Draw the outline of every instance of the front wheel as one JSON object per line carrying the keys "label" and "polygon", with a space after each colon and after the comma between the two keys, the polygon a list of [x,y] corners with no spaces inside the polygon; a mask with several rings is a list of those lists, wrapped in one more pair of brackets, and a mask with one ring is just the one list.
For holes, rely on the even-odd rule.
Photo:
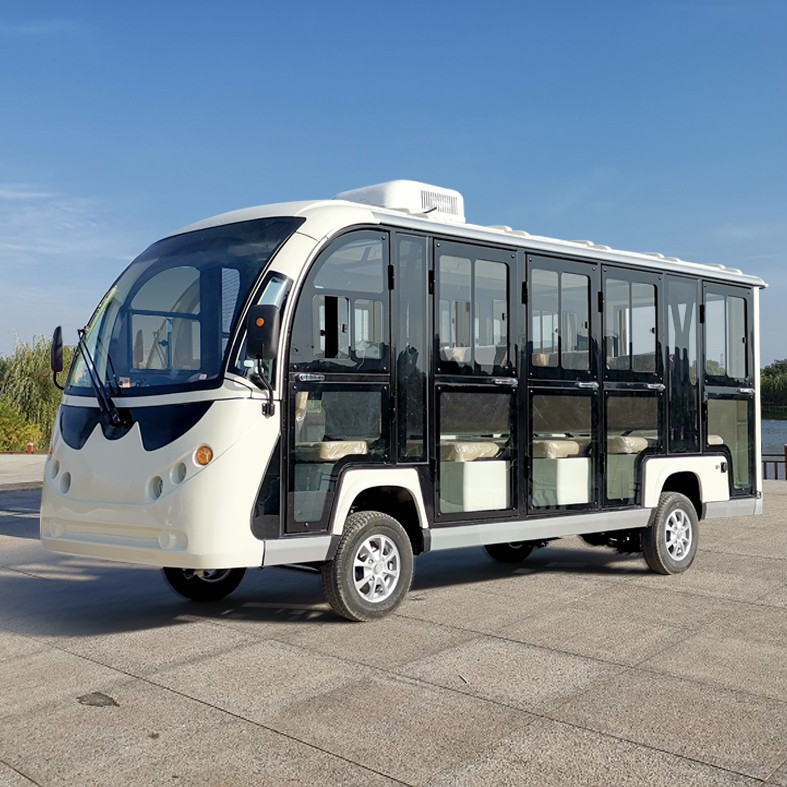
{"label": "front wheel", "polygon": [[409,538],[399,522],[384,513],[372,511],[361,511],[348,516],[334,559],[324,563],[321,569],[322,585],[326,598],[334,612],[350,621],[367,621],[387,615],[402,602],[410,587],[413,575],[413,553]]}
{"label": "front wheel", "polygon": [[222,569],[208,570],[165,567],[163,571],[166,580],[177,593],[186,598],[198,602],[205,602],[221,600],[230,594],[238,587],[246,572],[245,568]]}
{"label": "front wheel", "polygon": [[524,561],[531,553],[534,547],[530,542],[511,542],[507,543],[491,544],[483,546],[488,555],[499,562],[510,563],[518,563]]}
{"label": "front wheel", "polygon": [[698,520],[694,506],[685,495],[675,492],[666,492],[661,495],[657,508],[653,511],[649,525],[641,532],[642,551],[648,566],[655,572],[663,574],[673,574],[680,573],[688,569],[694,561],[698,546]]}

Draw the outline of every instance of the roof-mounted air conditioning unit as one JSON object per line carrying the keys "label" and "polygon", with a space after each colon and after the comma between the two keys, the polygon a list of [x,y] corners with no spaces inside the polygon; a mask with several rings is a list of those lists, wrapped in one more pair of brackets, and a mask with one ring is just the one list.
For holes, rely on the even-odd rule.
{"label": "roof-mounted air conditioning unit", "polygon": [[423,215],[439,220],[460,223],[465,222],[463,197],[459,191],[408,180],[396,180],[346,191],[336,195],[334,199],[343,200]]}

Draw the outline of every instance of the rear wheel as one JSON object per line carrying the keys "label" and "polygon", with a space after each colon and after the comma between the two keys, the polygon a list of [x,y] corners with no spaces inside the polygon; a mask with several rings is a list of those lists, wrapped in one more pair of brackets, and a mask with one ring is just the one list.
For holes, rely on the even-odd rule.
{"label": "rear wheel", "polygon": [[642,549],[646,562],[653,571],[663,574],[673,574],[680,573],[688,569],[694,561],[698,546],[698,523],[696,511],[692,503],[685,495],[675,492],[666,492],[661,495],[657,508],[652,512],[650,525],[641,532]]}
{"label": "rear wheel", "polygon": [[202,602],[214,601],[222,599],[229,595],[238,587],[246,572],[246,568],[220,569],[186,569],[166,567],[162,570],[166,580],[175,591],[182,596],[193,601]]}
{"label": "rear wheel", "polygon": [[531,553],[534,547],[532,543],[523,541],[521,542],[514,542],[484,545],[484,548],[489,556],[498,561],[506,563],[518,563],[524,561]]}
{"label": "rear wheel", "polygon": [[367,621],[387,615],[402,602],[411,585],[413,573],[413,553],[409,538],[399,522],[384,513],[371,511],[353,513],[347,518],[342,536],[334,558],[323,564],[321,571],[323,590],[330,605],[337,614],[351,621]]}

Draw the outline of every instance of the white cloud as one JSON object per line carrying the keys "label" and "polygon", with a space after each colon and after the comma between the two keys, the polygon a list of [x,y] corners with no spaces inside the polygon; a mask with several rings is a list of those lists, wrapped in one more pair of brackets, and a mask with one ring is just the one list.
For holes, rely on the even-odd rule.
{"label": "white cloud", "polygon": [[84,29],[82,25],[70,20],[62,19],[50,19],[20,22],[0,22],[0,37],[8,39],[17,38],[45,38],[69,35],[80,32]]}
{"label": "white cloud", "polygon": [[7,355],[12,351],[18,337],[29,342],[35,335],[49,335],[56,324],[63,324],[66,336],[73,336],[77,327],[85,323],[102,294],[140,247],[109,209],[95,199],[65,194],[31,184],[0,183],[0,354]]}
{"label": "white cloud", "polygon": [[746,241],[763,240],[771,240],[787,236],[787,221],[774,221],[773,222],[729,223],[716,228],[713,234],[724,240]]}

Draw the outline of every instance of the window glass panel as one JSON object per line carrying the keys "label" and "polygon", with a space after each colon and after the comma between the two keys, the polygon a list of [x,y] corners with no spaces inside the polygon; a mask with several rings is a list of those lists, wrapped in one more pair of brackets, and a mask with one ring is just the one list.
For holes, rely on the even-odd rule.
{"label": "window glass panel", "polygon": [[494,367],[505,364],[508,347],[508,316],[507,301],[508,285],[507,281],[508,271],[506,264],[479,259],[475,263],[475,305],[474,336],[475,342],[474,355],[476,364],[484,371],[492,372]]}
{"label": "window glass panel", "polygon": [[[262,292],[257,300],[257,304],[276,305],[282,313],[293,281],[281,273],[269,272],[267,276]],[[246,343],[245,338],[231,370],[239,374],[249,376],[255,372],[257,367],[257,361],[246,358]],[[277,358],[261,361],[263,374],[268,381],[274,381]]]}
{"label": "window glass panel", "polygon": [[132,318],[132,328],[135,338],[133,357],[133,368],[138,369],[163,370],[195,370],[200,368],[200,324],[197,319],[143,314],[134,314]]}
{"label": "window glass panel", "polygon": [[132,310],[139,311],[184,312],[199,315],[200,307],[199,272],[196,267],[182,266],[165,270],[154,276],[139,289],[131,303]]}
{"label": "window glass panel", "polygon": [[349,241],[333,251],[329,257],[323,261],[314,279],[314,288],[319,289],[326,289],[343,292],[382,293],[384,289],[385,278],[384,273],[384,252],[382,238],[377,237],[367,237]]}
{"label": "window glass panel", "polygon": [[706,441],[709,450],[713,451],[725,447],[729,450],[732,463],[732,476],[734,489],[743,490],[751,489],[752,481],[753,447],[750,439],[751,405],[749,400],[727,399],[709,399],[708,404],[708,433]]}
{"label": "window glass panel", "polygon": [[667,284],[668,325],[669,421],[669,451],[677,453],[699,451],[697,361],[697,286],[696,282],[675,278],[669,278]]}
{"label": "window glass panel", "polygon": [[729,297],[727,301],[728,317],[727,323],[728,327],[728,350],[727,354],[728,362],[728,373],[731,378],[744,379],[748,378],[746,343],[746,303],[743,298]]}
{"label": "window glass panel", "polygon": [[743,298],[708,292],[706,296],[705,371],[707,375],[715,377],[727,377],[735,379],[748,379],[746,332],[746,302]]}
{"label": "window glass panel", "polygon": [[531,505],[540,508],[589,503],[592,499],[592,396],[534,394],[532,401],[532,413],[531,454],[532,462],[531,485]]}
{"label": "window glass panel", "polygon": [[558,273],[539,269],[534,269],[530,275],[531,303],[531,334],[530,339],[532,347],[531,363],[538,367],[558,367],[558,318],[559,312]]}
{"label": "window glass panel", "polygon": [[570,273],[563,273],[561,277],[561,321],[560,332],[562,351],[561,356],[563,369],[584,370],[590,369],[589,352],[589,277]]}
{"label": "window glass panel", "polygon": [[656,289],[654,285],[617,279],[608,278],[605,286],[604,313],[605,337],[604,342],[607,368],[611,370],[624,370],[642,373],[654,373],[656,369]]}
{"label": "window glass panel", "polygon": [[631,330],[632,365],[633,371],[654,373],[656,369],[656,289],[654,285],[634,282],[631,286]]}
{"label": "window glass panel", "polygon": [[604,311],[604,340],[607,368],[617,370],[629,370],[631,365],[629,344],[630,326],[629,316],[631,307],[629,282],[617,279],[607,278],[605,286]]}
{"label": "window glass panel", "polygon": [[320,371],[385,371],[388,356],[387,293],[385,273],[387,244],[380,235],[363,232],[342,242],[319,259],[307,280],[296,311],[290,348],[290,362],[293,368]]}
{"label": "window glass panel", "polygon": [[471,334],[470,330],[471,318],[471,274],[472,264],[471,259],[441,254],[439,260],[439,270],[441,313],[439,341],[440,345],[440,360],[456,363],[459,367],[471,365]]}
{"label": "window glass panel", "polygon": [[606,474],[606,494],[608,499],[617,501],[634,502],[639,488],[639,457],[642,452],[659,447],[658,426],[658,400],[656,396],[613,395],[608,398],[606,419],[607,431],[605,447],[607,457]]}
{"label": "window glass panel", "polygon": [[442,513],[505,509],[510,507],[511,495],[511,442],[512,428],[511,421],[512,399],[511,394],[500,392],[489,393],[445,391],[440,394],[439,413],[440,487],[439,506]]}
{"label": "window glass panel", "polygon": [[705,304],[706,308],[705,353],[705,373],[714,376],[725,376],[727,372],[726,358],[727,336],[725,297],[721,294],[709,292],[706,296]]}
{"label": "window glass panel", "polygon": [[349,316],[350,302],[348,298],[335,296],[318,295],[314,296],[314,357],[318,359],[349,358]]}
{"label": "window glass panel", "polygon": [[387,434],[383,432],[382,405],[382,393],[378,390],[328,388],[324,390],[300,391],[295,394],[294,415],[294,465],[292,511],[295,522],[317,522],[323,518],[326,499],[334,469],[338,462],[365,461],[371,456],[381,456],[387,451]]}
{"label": "window glass panel", "polygon": [[426,241],[422,238],[399,236],[397,242],[398,319],[394,323],[398,332],[397,384],[399,421],[399,461],[421,461],[426,458],[425,437],[425,401],[427,352],[426,302],[427,290],[425,285]]}

